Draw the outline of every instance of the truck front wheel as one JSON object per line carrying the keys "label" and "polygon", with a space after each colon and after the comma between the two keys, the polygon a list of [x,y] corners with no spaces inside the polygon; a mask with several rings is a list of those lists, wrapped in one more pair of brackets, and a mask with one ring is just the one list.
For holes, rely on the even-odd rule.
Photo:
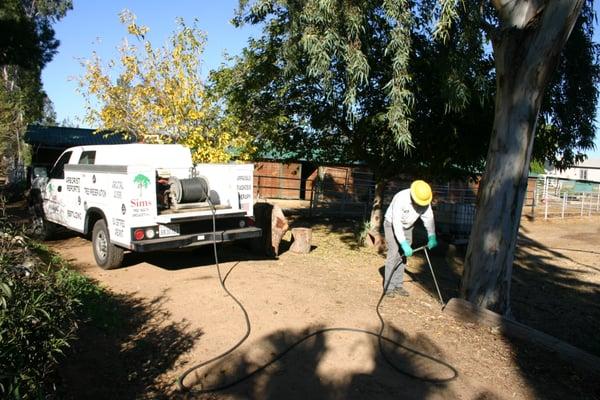
{"label": "truck front wheel", "polygon": [[108,229],[105,220],[101,219],[94,224],[92,235],[92,246],[94,255],[97,265],[106,270],[117,268],[121,265],[123,259],[124,253],[123,249],[118,247],[111,243]]}

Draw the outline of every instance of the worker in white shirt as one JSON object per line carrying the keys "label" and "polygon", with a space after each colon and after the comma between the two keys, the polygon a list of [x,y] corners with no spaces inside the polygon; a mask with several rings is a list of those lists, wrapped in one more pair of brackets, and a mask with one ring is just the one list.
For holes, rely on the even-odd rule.
{"label": "worker in white shirt", "polygon": [[431,249],[437,246],[434,217],[431,206],[432,196],[431,186],[422,180],[415,180],[409,189],[402,190],[395,195],[385,214],[384,223],[384,229],[387,246],[387,255],[385,265],[384,287],[386,294],[392,297],[396,295],[406,296],[410,295],[403,287],[403,276],[407,257],[413,256],[413,249],[411,248],[413,227],[417,219],[421,218],[428,235],[427,247]]}

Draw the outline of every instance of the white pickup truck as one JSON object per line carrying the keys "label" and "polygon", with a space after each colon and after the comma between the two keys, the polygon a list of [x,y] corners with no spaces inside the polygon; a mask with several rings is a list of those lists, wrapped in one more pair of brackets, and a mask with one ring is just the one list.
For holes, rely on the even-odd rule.
{"label": "white pickup truck", "polygon": [[[81,146],[68,149],[62,154],[40,186],[46,232],[57,225],[91,236],[94,257],[98,265],[105,269],[116,268],[122,264],[124,250],[141,252],[179,248],[261,237],[261,229],[254,226],[253,211],[253,164],[207,164],[193,165],[189,148],[179,145],[141,144]],[[213,216],[217,226],[213,231]]]}

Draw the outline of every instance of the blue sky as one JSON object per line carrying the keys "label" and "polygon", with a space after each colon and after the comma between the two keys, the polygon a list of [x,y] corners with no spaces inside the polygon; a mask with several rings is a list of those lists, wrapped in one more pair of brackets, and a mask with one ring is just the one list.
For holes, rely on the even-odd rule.
{"label": "blue sky", "polygon": [[[249,36],[257,34],[257,29],[253,27],[236,28],[230,23],[239,0],[221,0],[217,1],[201,0],[131,0],[127,1],[107,0],[102,1],[74,0],[74,7],[65,18],[55,24],[56,37],[61,41],[57,56],[44,69],[42,75],[45,90],[54,104],[59,122],[66,118],[85,127],[81,120],[85,113],[83,99],[76,91],[77,84],[74,78],[82,74],[83,70],[78,60],[90,57],[94,49],[103,60],[116,58],[117,54],[116,48],[126,33],[119,21],[118,14],[124,9],[128,9],[137,15],[139,23],[150,27],[149,39],[157,45],[164,43],[175,27],[175,18],[182,17],[190,23],[196,17],[199,21],[199,27],[207,33],[208,40],[204,55],[203,74],[218,67],[224,60],[223,55],[225,51],[232,55],[237,54],[246,44]],[[592,158],[600,158],[600,131],[596,140],[596,150],[587,154]],[[595,2],[594,6],[598,13],[599,2]],[[596,42],[600,41],[600,35],[596,32]],[[600,119],[597,115],[597,124]]]}

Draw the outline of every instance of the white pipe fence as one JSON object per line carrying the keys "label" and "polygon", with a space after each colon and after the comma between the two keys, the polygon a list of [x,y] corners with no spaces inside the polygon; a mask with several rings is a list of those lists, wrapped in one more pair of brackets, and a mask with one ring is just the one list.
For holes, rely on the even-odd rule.
{"label": "white pipe fence", "polygon": [[539,213],[537,206],[542,206],[544,220],[556,218],[564,219],[567,218],[577,218],[588,217],[600,214],[600,183],[588,181],[574,181],[547,176],[543,176],[538,179],[534,194],[534,216]]}

